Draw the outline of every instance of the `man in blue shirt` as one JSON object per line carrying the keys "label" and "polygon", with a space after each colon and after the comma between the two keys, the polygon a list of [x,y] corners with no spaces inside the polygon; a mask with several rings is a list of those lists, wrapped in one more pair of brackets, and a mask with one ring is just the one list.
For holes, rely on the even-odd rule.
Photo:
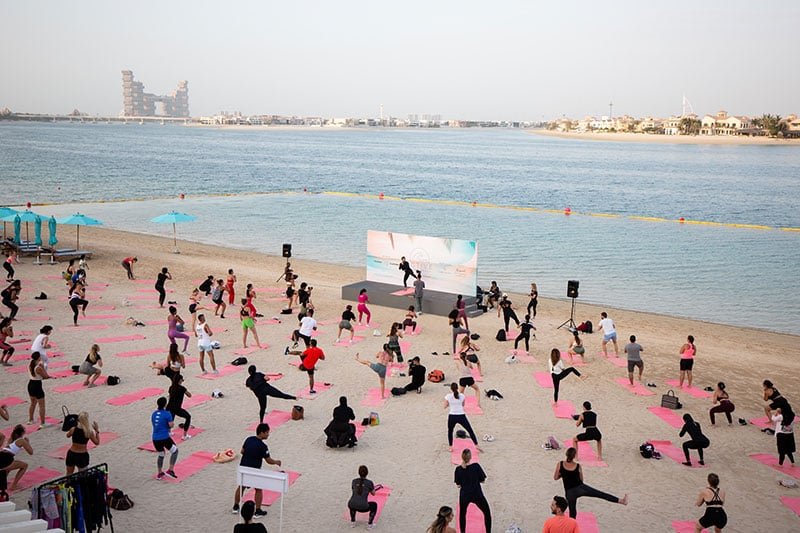
{"label": "man in blue shirt", "polygon": [[[260,423],[256,429],[256,435],[248,437],[242,444],[240,465],[252,468],[261,468],[262,461],[265,461],[267,464],[281,466],[281,461],[271,458],[268,446],[265,442],[269,436],[270,428],[268,424],[264,423]],[[254,497],[256,508],[254,515],[255,518],[260,518],[267,515],[266,511],[262,510],[263,491],[260,489],[255,489],[255,497]],[[237,487],[234,499],[234,505],[232,511],[236,515],[239,511],[239,506],[241,494],[241,487]]]}
{"label": "man in blue shirt", "polygon": [[[158,454],[157,464],[158,468],[157,479],[161,480],[168,476],[174,479],[177,479],[174,469],[178,454],[178,448],[171,438],[170,433],[173,426],[173,417],[171,413],[165,409],[167,402],[167,397],[160,397],[157,401],[157,410],[153,412],[151,416],[152,429],[152,440],[154,447]],[[165,474],[163,470],[164,458],[167,450],[171,451],[169,467]]]}

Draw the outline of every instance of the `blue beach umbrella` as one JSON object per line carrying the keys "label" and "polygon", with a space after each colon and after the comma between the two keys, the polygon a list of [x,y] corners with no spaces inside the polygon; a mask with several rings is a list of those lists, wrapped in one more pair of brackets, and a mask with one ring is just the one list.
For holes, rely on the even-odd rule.
{"label": "blue beach umbrella", "polygon": [[[20,222],[26,222],[26,240],[29,241],[29,228],[28,223],[35,222],[37,217],[41,216],[27,209],[24,211],[20,211],[13,215],[5,216],[2,220],[16,223],[18,218]],[[15,241],[18,243],[20,241]],[[15,231],[16,233],[16,226]]]}
{"label": "blue beach umbrella", "polygon": [[64,225],[76,225],[77,239],[76,249],[80,250],[80,226],[94,226],[104,224],[99,220],[95,219],[79,213],[60,219],[57,222]]}
{"label": "blue beach umbrella", "polygon": [[17,245],[21,243],[21,218],[17,214],[13,220],[14,226],[14,241]]}
{"label": "blue beach umbrella", "polygon": [[[16,210],[6,207],[0,207],[0,220],[11,215],[15,215],[17,212]],[[6,240],[6,221],[3,221],[3,239]]]}
{"label": "blue beach umbrella", "polygon": [[42,244],[41,232],[42,228],[42,221],[41,217],[37,216],[34,223],[35,235],[35,239],[34,241],[37,246],[41,246]]}
{"label": "blue beach umbrella", "polygon": [[48,242],[51,247],[55,247],[57,245],[58,241],[56,237],[56,220],[54,216],[51,216],[48,222],[49,236],[49,240]]}
{"label": "blue beach umbrella", "polygon": [[173,226],[174,253],[180,253],[177,248],[176,227],[176,223],[190,222],[196,220],[195,216],[174,211],[151,219],[151,222],[158,223],[171,223]]}

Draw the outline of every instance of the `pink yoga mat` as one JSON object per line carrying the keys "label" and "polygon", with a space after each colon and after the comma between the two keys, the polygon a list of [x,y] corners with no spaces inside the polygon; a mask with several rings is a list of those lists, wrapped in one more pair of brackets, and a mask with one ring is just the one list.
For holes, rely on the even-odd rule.
{"label": "pink yoga mat", "polygon": [[592,513],[582,512],[578,512],[576,516],[576,520],[578,523],[581,533],[598,533],[600,532],[598,524],[595,515]]}
{"label": "pink yoga mat", "polygon": [[162,388],[145,388],[140,390],[115,397],[107,399],[105,403],[116,406],[128,405],[135,402],[143,400],[149,397],[160,395],[164,392]]}
{"label": "pink yoga mat", "polygon": [[107,343],[124,342],[129,341],[144,340],[147,338],[143,335],[136,334],[136,335],[121,336],[115,337],[103,337],[95,339],[95,343],[102,344]]}
{"label": "pink yoga mat", "polygon": [[507,355],[515,355],[517,360],[518,360],[522,363],[528,364],[532,364],[536,363],[536,359],[532,356],[527,354],[524,350],[521,349],[517,350],[509,350]]}
{"label": "pink yoga mat", "polygon": [[[183,435],[183,429],[179,428],[176,424],[172,431],[172,437],[174,442],[179,445],[183,442],[181,439]],[[147,442],[142,444],[136,447],[138,449],[155,453],[156,451],[152,441]],[[198,435],[204,432],[204,429],[194,427],[190,427],[188,434],[193,438]]]}
{"label": "pink yoga mat", "polygon": [[[462,462],[461,454],[464,449],[470,449],[472,454],[472,462],[479,462],[479,452],[476,448],[476,445],[468,438],[464,439],[454,438],[451,454],[451,463],[455,465],[460,465]],[[460,430],[460,425],[456,427]]]}
{"label": "pink yoga mat", "polygon": [[137,305],[133,308],[139,310],[160,310],[162,311],[166,309],[156,305]]}
{"label": "pink yoga mat", "polygon": [[27,400],[24,400],[18,397],[10,396],[12,397],[7,397],[0,399],[0,405],[3,405],[7,407],[10,407],[25,403],[27,403]]}
{"label": "pink yoga mat", "polygon": [[469,415],[483,415],[483,410],[477,404],[477,398],[473,395],[466,395],[466,399],[464,407],[465,413]]}
{"label": "pink yoga mat", "polygon": [[[370,388],[361,400],[360,405],[368,407],[380,407],[385,405],[387,398],[382,398],[380,388]],[[388,397],[390,394],[388,390],[386,390],[385,393]]]}
{"label": "pink yoga mat", "polygon": [[[377,503],[377,511],[373,521],[374,524],[377,524],[383,508],[385,506],[386,502],[392,491],[391,487],[383,486],[381,489],[376,491],[375,495],[368,495],[368,501],[373,501]],[[362,525],[367,523],[369,515],[368,513],[362,513],[356,512],[356,522]],[[350,513],[348,509],[344,510],[343,517],[346,521],[350,521]]]}
{"label": "pink yoga mat", "polygon": [[71,370],[62,370],[54,372],[48,372],[48,373],[51,377],[52,378],[64,378],[71,377],[76,375],[78,374],[74,372],[70,369]]}
{"label": "pink yoga mat", "polygon": [[[213,463],[213,453],[200,451],[192,454],[188,457],[183,459],[179,458],[174,469],[178,479],[173,479],[166,476],[163,479],[168,482],[175,483],[179,483],[191,476],[202,470]],[[153,478],[156,477],[154,473]]]}
{"label": "pink yoga mat", "polygon": [[239,372],[244,369],[244,365],[238,366],[231,365],[227,365],[219,369],[218,368],[219,374],[210,373],[203,375],[202,374],[196,377],[208,380],[213,380],[229,375]]}
{"label": "pink yoga mat", "polygon": [[607,358],[600,358],[616,367],[623,368],[627,368],[627,359],[625,358],[615,357],[611,355]]}
{"label": "pink yoga mat", "polygon": [[249,355],[261,350],[266,350],[270,346],[264,343],[260,349],[258,346],[252,346],[245,348],[239,348],[233,351],[234,355]]}
{"label": "pink yoga mat", "polygon": [[[263,497],[262,501],[263,505],[270,506],[279,501],[281,494],[277,492],[267,490],[263,490]],[[288,482],[290,487],[294,484],[301,475],[300,473],[292,471],[285,471],[288,475]],[[251,489],[246,492],[241,501],[254,501],[255,491]]]}
{"label": "pink yoga mat", "polygon": [[[15,374],[24,373],[28,372],[30,370],[26,364],[25,366],[20,366],[10,367],[6,368],[6,372]],[[66,367],[71,365],[68,361],[61,360],[63,361],[52,361],[48,362],[48,370],[50,369],[61,368]]]}
{"label": "pink yoga mat", "polygon": [[[65,459],[67,452],[71,446],[71,444],[66,444],[48,453],[47,456],[59,459]],[[118,434],[111,432],[100,432],[100,441],[101,445],[116,440],[119,436]],[[90,450],[97,446],[90,440],[87,447]]]}
{"label": "pink yoga mat", "polygon": [[777,457],[770,454],[749,454],[750,458],[767,466],[783,474],[791,476],[797,479],[800,479],[800,467],[792,467],[788,459],[785,461],[783,466],[779,466]]}
{"label": "pink yoga mat", "polygon": [[586,366],[585,361],[579,356],[573,356],[568,353],[568,351],[563,351],[562,349],[561,353],[561,357],[565,362],[569,360],[569,365],[579,367]]}
{"label": "pink yoga mat", "polygon": [[50,316],[40,315],[23,315],[15,319],[18,321],[29,321],[46,322],[50,320]]}
{"label": "pink yoga mat", "polygon": [[545,388],[553,389],[554,387],[551,374],[544,372],[534,372],[533,376],[540,387]]}
{"label": "pink yoga mat", "polygon": [[712,394],[696,387],[691,387],[685,386],[682,388],[679,387],[679,380],[676,380],[667,380],[666,384],[673,387],[681,392],[687,393],[694,397],[699,398],[711,398]]}
{"label": "pink yoga mat", "polygon": [[483,382],[483,379],[481,375],[476,367],[471,368],[471,374],[473,378],[476,382]]}
{"label": "pink yoga mat", "polygon": [[100,320],[121,319],[125,317],[123,315],[115,314],[99,314],[97,315],[88,315],[82,318],[88,320]]}
{"label": "pink yoga mat", "polygon": [[415,289],[413,288],[405,288],[390,293],[391,295],[398,296],[404,296],[414,294]]}
{"label": "pink yoga mat", "polygon": [[[29,338],[20,338],[16,339],[7,339],[7,343],[10,344],[18,344],[29,343],[33,340]],[[25,335],[28,335],[26,336],[32,335],[33,332],[25,332],[24,336]],[[17,334],[24,334],[21,332],[17,332]]]}
{"label": "pink yoga mat", "polygon": [[72,326],[63,326],[58,329],[59,332],[78,332],[91,331],[104,330],[109,328],[111,326],[104,324],[84,324],[86,325]]}
{"label": "pink yoga mat", "polygon": [[137,357],[146,355],[159,354],[165,354],[168,350],[164,348],[153,348],[149,349],[119,352],[113,355],[117,357],[127,358],[130,357]]}
{"label": "pink yoga mat", "polygon": [[[466,530],[470,533],[486,533],[483,514],[479,508],[473,504],[467,506],[466,519]],[[457,505],[455,509],[455,518],[450,525],[455,527],[458,533],[463,533],[460,529],[458,517],[460,512],[459,505]]]}
{"label": "pink yoga mat", "polygon": [[270,381],[275,381],[283,378],[285,374],[278,372],[268,372],[264,374],[268,379]]}
{"label": "pink yoga mat", "polygon": [[[599,460],[594,447],[597,443],[593,441],[591,442],[583,441],[585,442],[578,442],[578,452],[577,461],[586,466],[591,467],[608,467],[608,464]],[[564,441],[564,448],[567,449],[573,446],[573,442],[571,438]]]}
{"label": "pink yoga mat", "polygon": [[752,419],[748,422],[762,429],[766,429],[767,428],[775,430],[775,423],[772,423],[766,416],[758,418]]}
{"label": "pink yoga mat", "polygon": [[631,386],[627,378],[618,378],[614,381],[628,391],[640,396],[651,396],[656,394],[650,390],[639,382],[635,381],[633,386]]}
{"label": "pink yoga mat", "polygon": [[[673,529],[675,533],[694,533],[696,521],[673,521],[671,524]],[[702,532],[706,533],[712,531],[707,529],[702,529]],[[580,530],[583,531],[583,529]]]}
{"label": "pink yoga mat", "polygon": [[[263,421],[270,426],[270,430],[272,431],[279,427],[290,420],[291,420],[291,413],[287,411],[277,410],[272,410],[266,414]],[[255,422],[247,427],[248,431],[255,431],[259,423]]]}
{"label": "pink yoga mat", "polygon": [[795,497],[781,496],[780,500],[782,504],[792,510],[796,515],[800,516],[800,497]]}
{"label": "pink yoga mat", "polygon": [[408,354],[411,349],[411,342],[407,341],[400,341],[399,344],[401,351],[401,353],[406,354]]}
{"label": "pink yoga mat", "polygon": [[17,492],[21,492],[43,483],[49,480],[63,476],[63,472],[52,470],[42,467],[38,467],[32,470],[28,470],[21,480],[17,488]]}
{"label": "pink yoga mat", "polygon": [[574,405],[568,400],[561,400],[556,404],[551,402],[552,409],[554,413],[557,418],[572,418],[575,413]]}
{"label": "pink yoga mat", "polygon": [[[674,445],[668,440],[649,440],[648,442],[652,443],[655,448],[662,456],[667,457],[680,464],[684,462],[685,458],[681,449]],[[694,456],[690,455],[692,464],[692,468],[704,468],[704,465],[699,465],[696,453]]]}
{"label": "pink yoga mat", "polygon": [[280,293],[285,293],[285,288],[277,287],[258,287],[253,289],[258,293],[259,292]]}
{"label": "pink yoga mat", "polygon": [[355,432],[356,438],[360,440],[361,439],[363,434],[369,426],[364,426],[359,423],[355,425]]}
{"label": "pink yoga mat", "polygon": [[344,337],[339,341],[335,343],[335,346],[342,347],[348,347],[363,341],[365,337],[357,335],[353,337],[352,344],[348,337]]}
{"label": "pink yoga mat", "polygon": [[310,394],[308,386],[295,394],[296,397],[307,399],[314,399],[319,396],[319,394],[324,392],[331,388],[332,384],[321,383],[317,382],[314,387],[317,393],[315,394]]}
{"label": "pink yoga mat", "polygon": [[[26,430],[26,434],[34,433],[39,431],[39,423],[37,418],[35,424],[23,424]],[[47,427],[52,426],[58,426],[60,430],[61,420],[46,416],[45,420]],[[3,434],[8,438],[13,430],[13,426],[10,426],[0,431]]]}
{"label": "pink yoga mat", "polygon": [[677,429],[681,429],[684,423],[681,415],[677,414],[674,410],[662,407],[648,407],[647,410],[658,417],[671,426]]}
{"label": "pink yoga mat", "polygon": [[193,394],[191,398],[186,397],[183,402],[183,409],[189,409],[207,402],[213,399],[209,396],[204,394]]}
{"label": "pink yoga mat", "polygon": [[[82,378],[82,380],[72,383],[68,385],[63,385],[53,388],[54,392],[63,393],[68,393],[78,391],[84,389],[88,387],[83,385],[84,381]],[[107,376],[100,376],[95,382],[96,385],[105,385],[107,381]]]}

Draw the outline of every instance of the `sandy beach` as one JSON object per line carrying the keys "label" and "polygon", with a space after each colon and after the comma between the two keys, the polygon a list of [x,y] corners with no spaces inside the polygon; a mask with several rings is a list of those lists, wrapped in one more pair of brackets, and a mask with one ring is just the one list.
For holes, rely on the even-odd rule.
{"label": "sandy beach", "polygon": [[[799,518],[779,501],[781,496],[798,497],[798,491],[777,486],[777,480],[791,478],[749,458],[748,453],[776,454],[775,440],[754,426],[727,425],[722,415],[712,428],[707,415],[711,402],[665,384],[678,375],[678,351],[688,334],[695,335],[698,351],[693,380],[699,389],[724,381],[736,407],[734,418],[762,418],[761,380],[770,378],[790,401],[800,402],[800,344],[797,336],[587,305],[578,300],[575,320],[598,322],[604,309],[616,323],[621,347],[633,333],[644,347],[645,381],[657,383],[652,396],[637,396],[615,382],[627,372],[600,354],[601,333],[584,336],[586,382],[570,377],[561,383],[561,399],[577,406],[591,400],[603,435],[605,466],[583,466],[586,484],[631,500],[627,508],[587,497],[578,501],[579,512],[594,514],[600,531],[672,531],[672,521],[696,521],[703,513],[693,504],[710,471],[718,474],[727,493],[728,531],[797,531]],[[168,347],[165,309],[158,309],[152,283],[128,282],[119,261],[128,255],[138,255],[135,271],[140,280],[154,279],[161,267],[168,266],[174,278],[166,286],[185,319],[190,290],[209,274],[222,278],[229,267],[238,275],[237,295],[251,282],[257,289],[256,307],[266,316],[258,324],[259,335],[270,347],[245,356],[262,371],[284,374],[272,384],[291,395],[307,386],[307,378],[282,354],[297,318],[279,314],[283,284],[275,281],[283,270],[282,257],[179,241],[180,255],[172,254],[172,239],[95,228],[80,241],[96,255],[90,262],[88,317],[78,323],[108,326],[93,331],[72,327],[64,283],[56,279],[66,264],[35,266],[29,257],[16,269],[23,284],[16,338],[30,338],[45,323],[55,326],[51,339],[64,354],[51,360],[80,364],[96,337],[143,335],[145,339],[101,344],[103,374],[120,376],[121,384],[58,394],[52,388],[83,379],[74,375],[45,382],[48,415],[59,418],[62,403],[73,412],[87,410],[103,432],[114,432],[119,437],[90,451],[93,464],[109,463],[111,485],[122,489],[136,504],[132,510],[114,513],[114,528],[122,533],[180,528],[187,531],[230,532],[238,519],[231,512],[237,462],[209,465],[178,483],[155,481],[156,454],[136,448],[150,440],[150,414],[155,407],[155,396],[123,406],[107,405],[107,399],[149,387],[167,388],[169,383],[147,367],[162,354],[119,358],[116,353]],[[376,374],[352,360],[356,351],[371,359],[384,341],[390,322],[402,320],[402,311],[372,306],[373,323],[362,342],[346,348],[332,345],[344,303],[339,287],[363,279],[365,270],[292,259],[299,280],[312,284],[317,319],[323,322],[317,336],[327,358],[318,365],[317,382],[332,383],[331,389],[297,402],[269,399],[269,410],[289,411],[295,402],[305,406],[305,420],[275,426],[268,441],[273,458],[283,461],[283,469],[301,474],[284,498],[283,531],[350,531],[344,515],[352,481],[360,464],[368,465],[371,479],[393,489],[378,519],[377,531],[425,531],[441,505],[457,506],[457,494],[446,436],[445,386],[427,382],[421,393],[390,398],[381,406],[361,406],[365,393],[379,384]],[[483,489],[491,506],[495,531],[504,531],[513,521],[525,532],[541,531],[553,495],[563,494],[562,482],[552,480],[554,467],[564,452],[544,450],[542,444],[552,435],[561,443],[579,433],[572,419],[556,418],[551,408],[552,390],[538,385],[533,372],[547,372],[546,356],[554,346],[566,351],[571,334],[556,327],[569,317],[569,301],[541,297],[530,363],[504,364],[513,343],[494,340],[502,322],[493,311],[470,321],[470,329],[481,335],[482,390],[497,389],[506,398],[496,402],[481,398],[483,414],[468,416],[479,438],[491,434],[495,442],[483,442],[479,461],[488,476]],[[256,397],[244,387],[246,368],[214,380],[201,379],[196,361],[184,371],[189,392],[207,395],[219,388],[225,396],[190,408],[194,425],[205,431],[180,445],[179,463],[194,453],[239,449],[258,413]],[[665,456],[661,461],[642,459],[637,448],[646,440],[668,440],[680,447],[679,431],[648,411],[672,387],[687,411],[700,422],[712,445],[706,452],[707,468],[688,468]],[[418,355],[428,370],[443,369],[447,385],[458,372],[450,352],[450,330],[445,316],[420,316],[421,334],[407,337],[406,358]],[[378,411],[381,425],[367,428],[355,449],[329,449],[323,433],[340,395],[346,395],[358,419]],[[59,427],[48,427],[29,435],[36,454],[20,457],[31,465],[64,473],[64,461],[47,455],[68,442]],[[218,367],[226,367],[242,344],[237,307],[228,311],[224,320],[204,311],[221,347],[216,353]],[[2,429],[27,421],[26,374],[0,371],[0,398],[19,397],[26,403],[10,407],[11,421],[2,423]],[[655,142],[738,142],[740,138],[691,138],[616,134],[582,136],[567,134],[562,137]],[[263,521],[270,532],[279,531],[279,505],[274,503]],[[528,297],[510,294],[521,319]],[[29,490],[11,495],[19,508],[26,508]],[[58,228],[61,242],[73,242],[74,228]],[[408,377],[387,377],[387,388],[407,384]],[[123,324],[128,316],[153,325],[137,328]],[[756,144],[790,144],[785,141],[746,139]],[[194,337],[189,344],[190,358],[198,355]],[[32,299],[42,290],[50,296],[45,302]],[[283,319],[279,325],[266,322],[276,314]]]}
{"label": "sandy beach", "polygon": [[731,136],[704,136],[665,135],[632,133],[588,132],[581,133],[575,132],[562,132],[538,129],[534,130],[526,130],[531,134],[568,139],[619,142],[655,143],[674,144],[739,145],[765,145],[788,146],[800,146],[800,139],[780,139],[765,137]]}

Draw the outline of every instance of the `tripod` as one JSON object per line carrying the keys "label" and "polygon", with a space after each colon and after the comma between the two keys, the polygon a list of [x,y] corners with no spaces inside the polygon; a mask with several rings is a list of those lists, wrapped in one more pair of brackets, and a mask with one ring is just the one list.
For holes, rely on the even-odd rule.
{"label": "tripod", "polygon": [[563,327],[568,326],[568,329],[572,331],[576,329],[576,324],[574,320],[575,304],[576,297],[573,297],[572,300],[570,318],[560,325],[557,329],[561,329]]}

